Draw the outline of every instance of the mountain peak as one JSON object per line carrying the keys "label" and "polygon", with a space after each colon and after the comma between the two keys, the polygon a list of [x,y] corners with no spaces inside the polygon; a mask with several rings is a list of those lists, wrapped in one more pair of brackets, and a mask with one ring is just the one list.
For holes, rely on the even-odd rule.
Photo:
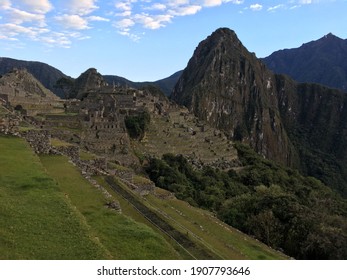
{"label": "mountain peak", "polygon": [[236,34],[234,31],[228,28],[220,28],[216,30],[211,34],[211,35],[207,37],[205,41],[211,42],[211,41],[216,43],[219,42],[223,41],[227,41],[230,43],[232,42],[237,44],[241,44],[241,43]]}
{"label": "mountain peak", "polygon": [[228,28],[224,27],[220,28],[219,28],[212,33],[211,36],[217,36],[215,35],[222,36],[233,36],[237,38],[237,37],[236,33],[232,30]]}
{"label": "mountain peak", "polygon": [[[198,45],[186,68],[183,72],[173,91],[171,96],[174,101],[185,106],[201,120],[227,133],[229,137],[249,143],[259,152],[268,157],[284,163],[291,160],[287,153],[289,149],[287,145],[288,141],[283,131],[274,129],[273,123],[280,126],[279,114],[275,113],[272,108],[278,103],[273,94],[275,78],[254,55],[247,50],[237,37],[234,31],[222,27],[214,32]],[[262,135],[260,140],[259,135]]]}
{"label": "mountain peak", "polygon": [[333,39],[331,38],[336,39],[343,40],[337,36],[336,36],[332,33],[331,32],[327,34],[322,38],[327,39]]}
{"label": "mountain peak", "polygon": [[310,82],[322,84],[345,91],[347,90],[347,41],[338,37],[331,33],[328,33],[319,39],[304,44],[298,48],[282,50],[276,52],[264,59],[264,61],[270,69],[277,73],[281,73],[289,75],[299,82]]}

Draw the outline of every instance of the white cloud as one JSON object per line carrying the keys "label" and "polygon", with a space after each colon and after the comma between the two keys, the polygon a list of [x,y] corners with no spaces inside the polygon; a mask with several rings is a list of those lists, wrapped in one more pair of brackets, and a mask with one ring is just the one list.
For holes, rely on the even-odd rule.
{"label": "white cloud", "polygon": [[167,22],[168,23],[172,21],[171,20],[173,16],[171,15],[154,15],[142,14],[138,14],[134,16],[134,20],[139,23],[145,28],[150,29],[157,29],[165,26]]}
{"label": "white cloud", "polygon": [[299,3],[300,4],[310,4],[314,1],[310,0],[300,0]]}
{"label": "white cloud", "polygon": [[123,30],[127,29],[128,31],[130,26],[131,27],[135,25],[135,23],[132,19],[126,18],[121,20],[120,20],[115,23],[115,27],[119,29]]}
{"label": "white cloud", "polygon": [[0,23],[1,27],[0,34],[0,40],[17,40],[21,41],[24,37],[37,41],[41,41],[45,44],[67,47],[71,45],[74,40],[80,40],[89,38],[83,31],[93,28],[93,22],[103,22],[111,24],[116,29],[118,33],[128,37],[137,42],[143,34],[145,29],[149,29],[153,30],[162,28],[173,22],[175,18],[197,14],[202,10],[227,4],[238,5],[246,2],[242,0],[104,0],[106,1],[97,0],[0,0]]}
{"label": "white cloud", "polygon": [[69,0],[71,1],[67,4],[68,10],[68,14],[83,16],[83,15],[87,15],[93,12],[99,8],[96,4],[97,1],[95,0]]}
{"label": "white cloud", "polygon": [[257,3],[258,4],[254,4],[250,5],[250,9],[254,11],[258,11],[262,10],[263,6],[262,5]]}
{"label": "white cloud", "polygon": [[86,18],[90,21],[99,21],[107,22],[111,21],[107,18],[102,17],[98,16],[90,16]]}
{"label": "white cloud", "polygon": [[279,9],[284,8],[285,8],[285,5],[283,4],[278,4],[280,5],[273,6],[268,8],[267,11],[272,12],[273,12]]}
{"label": "white cloud", "polygon": [[42,14],[38,14],[28,13],[28,12],[12,8],[10,8],[7,10],[8,14],[8,18],[11,23],[17,24],[21,24],[25,22],[33,22],[42,27],[46,25],[45,22],[45,16]]}
{"label": "white cloud", "polygon": [[78,30],[89,29],[88,22],[88,20],[78,15],[71,15],[65,14],[61,16],[56,16],[55,19],[58,23],[66,29],[71,29]]}
{"label": "white cloud", "polygon": [[11,6],[11,2],[8,0],[0,0],[0,9],[1,9],[5,10],[10,8]]}
{"label": "white cloud", "polygon": [[193,15],[200,11],[203,8],[200,6],[196,5],[193,5],[189,6],[177,7],[177,8],[173,10],[169,10],[168,13],[173,16],[182,16]]}
{"label": "white cloud", "polygon": [[169,0],[167,1],[168,5],[168,6],[175,7],[185,5],[189,5],[190,1],[188,0]]}
{"label": "white cloud", "polygon": [[223,1],[221,0],[205,0],[203,4],[206,7],[210,7],[219,6],[221,5]]}
{"label": "white cloud", "polygon": [[31,12],[36,13],[45,14],[52,10],[53,9],[53,5],[47,0],[16,0],[16,2],[19,2]]}
{"label": "white cloud", "polygon": [[202,3],[203,1],[203,6],[206,7],[213,7],[222,5],[224,3],[241,4],[245,1],[242,0],[203,0]]}
{"label": "white cloud", "polygon": [[123,11],[127,11],[131,10],[132,6],[131,8],[131,1],[126,1],[122,2],[117,2],[115,5],[116,8]]}
{"label": "white cloud", "polygon": [[152,4],[152,5],[148,7],[144,7],[144,10],[157,10],[162,11],[166,9],[167,7],[167,6],[161,3],[156,3]]}
{"label": "white cloud", "polygon": [[0,37],[3,38],[14,41],[14,40],[18,40],[17,36],[23,36],[28,37],[32,40],[36,41],[39,40],[40,34],[44,34],[49,32],[49,30],[45,28],[35,27],[29,27],[23,26],[19,24],[9,23],[5,23],[7,24],[1,24],[0,27]]}
{"label": "white cloud", "polygon": [[238,5],[243,3],[245,1],[243,0],[226,0],[222,1],[227,3],[230,2],[234,4],[238,4]]}
{"label": "white cloud", "polygon": [[[205,8],[215,7],[226,3],[238,5],[244,3],[244,0],[167,0],[163,1],[155,0],[123,0],[115,2],[114,6],[116,9],[115,16],[122,19],[117,21],[112,25],[117,29],[120,34],[131,37],[132,32],[141,28],[148,29],[158,29],[164,27],[169,23],[173,21],[175,17],[193,15]],[[136,39],[138,39],[139,35],[136,35]]]}

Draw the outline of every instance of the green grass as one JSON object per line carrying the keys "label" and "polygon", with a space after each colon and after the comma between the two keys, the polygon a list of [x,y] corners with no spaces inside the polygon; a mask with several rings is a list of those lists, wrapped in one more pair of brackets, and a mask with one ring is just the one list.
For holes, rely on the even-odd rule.
{"label": "green grass", "polygon": [[81,160],[93,160],[97,158],[97,156],[96,155],[86,151],[82,150],[80,150],[79,155]]}
{"label": "green grass", "polygon": [[109,169],[113,169],[119,171],[127,171],[132,172],[133,170],[131,168],[120,165],[112,162],[108,162],[107,164]]}
{"label": "green grass", "polygon": [[0,143],[0,259],[102,259],[110,257],[108,253],[91,233],[88,225],[60,190],[56,182],[47,175],[39,159],[31,150],[26,142],[18,138],[0,136]]}
{"label": "green grass", "polygon": [[225,259],[287,259],[288,257],[279,252],[273,250],[264,244],[223,223],[211,214],[210,212],[197,208],[191,206],[186,202],[176,199],[161,199],[153,195],[146,196],[146,201],[155,209],[166,212],[166,217],[171,224],[174,225],[183,232],[188,232],[195,237],[196,240],[201,242],[216,253],[218,255]]}
{"label": "green grass", "polygon": [[[108,191],[120,204],[122,209],[122,213],[123,213],[138,222],[141,223],[145,224],[150,227],[159,234],[162,234],[162,231],[160,230],[151,223],[141,214],[126,200],[121,196],[112,190],[112,188],[107,184],[102,176],[95,176],[94,179]],[[191,259],[191,256],[187,254],[185,250],[184,250],[174,242],[173,242],[171,238],[166,235],[164,235],[165,239],[174,247],[178,254],[177,259]]]}
{"label": "green grass", "polygon": [[[156,212],[178,230],[184,233],[188,233],[196,243],[208,248],[222,259],[253,259],[257,260],[264,259],[288,259],[288,257],[279,252],[227,225],[223,223],[207,211],[197,208],[191,206],[186,202],[176,199],[161,199],[156,195],[165,196],[169,192],[159,188],[155,188],[155,194],[148,195],[144,198],[133,192],[134,196]],[[96,177],[97,181],[105,187],[113,196],[117,198],[121,205],[123,211],[137,221],[148,223],[130,204],[112,190],[105,182],[102,177]],[[179,251],[183,258],[189,258],[184,252]],[[163,216],[161,213],[165,213]]]}
{"label": "green grass", "polygon": [[84,217],[90,228],[93,233],[113,257],[117,259],[177,259],[179,256],[163,237],[144,224],[138,223],[122,214],[119,214],[105,207],[106,200],[102,194],[79,174],[79,172],[68,163],[66,158],[61,156],[42,156],[41,160],[48,172],[59,184],[60,190],[68,195],[70,201]]}
{"label": "green grass", "polygon": [[73,146],[73,145],[69,143],[59,139],[55,138],[51,138],[50,141],[52,146],[57,147],[64,147]]}
{"label": "green grass", "polygon": [[133,178],[133,183],[137,185],[150,185],[154,183],[149,179],[145,177],[138,175],[134,175]]}

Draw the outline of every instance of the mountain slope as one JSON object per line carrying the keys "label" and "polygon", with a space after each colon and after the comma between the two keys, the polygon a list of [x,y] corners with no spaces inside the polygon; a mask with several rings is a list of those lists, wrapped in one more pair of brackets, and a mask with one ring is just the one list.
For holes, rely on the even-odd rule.
{"label": "mountain slope", "polygon": [[253,54],[249,53],[239,40],[234,32],[225,28],[221,28],[199,44],[172,93],[172,98],[177,102],[188,107],[192,112],[202,120],[206,121],[218,128],[223,130],[232,138],[250,143],[256,150],[267,157],[289,165],[293,164],[294,158],[291,144],[281,123],[274,86],[275,76]]}
{"label": "mountain slope", "polygon": [[300,82],[310,82],[317,83],[347,91],[347,40],[344,40],[329,33],[318,40],[307,43],[298,48],[280,50],[263,59],[263,62],[272,70],[277,73],[288,75]]}
{"label": "mountain slope", "polygon": [[55,87],[56,81],[64,77],[67,78],[67,76],[59,70],[47,64],[39,62],[18,60],[10,58],[0,57],[0,75],[4,75],[6,73],[10,71],[14,68],[22,69],[22,68],[26,69],[38,80],[48,89],[60,97],[64,97],[64,94],[62,90]]}
{"label": "mountain slope", "polygon": [[228,133],[230,138],[248,143],[259,153],[268,158],[289,166],[299,168],[304,174],[317,177],[332,187],[347,196],[347,132],[347,98],[343,92],[318,85],[306,84],[299,84],[287,76],[275,75],[258,59],[246,49],[238,39],[235,33],[228,29],[223,28],[218,30],[199,44],[177,84],[171,97],[177,102],[186,106],[201,120],[207,121],[213,126],[223,130]]}
{"label": "mountain slope", "polygon": [[[28,61],[18,60],[10,58],[0,57],[0,75],[4,75],[15,68],[20,69],[26,69],[38,80],[48,89],[58,96],[62,98],[66,97],[66,92],[64,92],[63,88],[56,85],[59,80],[61,81],[64,80],[71,84],[75,79],[71,78],[63,73],[59,70],[47,64],[40,62],[32,61]],[[134,82],[122,77],[114,75],[103,75],[103,79],[110,85],[129,86],[138,89],[144,87],[148,85],[152,85],[158,87],[166,96],[170,95],[173,88],[176,83],[182,72],[183,71],[179,71],[166,78],[161,79],[157,81],[149,82]],[[67,84],[63,84],[63,86],[67,86]]]}
{"label": "mountain slope", "polygon": [[167,96],[169,96],[177,81],[182,73],[182,71],[178,71],[166,78],[151,82],[134,82],[122,77],[111,75],[103,75],[103,77],[108,84],[111,85],[113,84],[123,86],[127,86],[139,89],[146,86],[150,85],[154,86],[158,88]]}
{"label": "mountain slope", "polygon": [[13,70],[4,75],[0,79],[0,85],[1,93],[8,95],[9,100],[23,97],[30,98],[43,98],[49,100],[58,100],[59,98],[46,88],[31,74],[25,69],[19,70]]}

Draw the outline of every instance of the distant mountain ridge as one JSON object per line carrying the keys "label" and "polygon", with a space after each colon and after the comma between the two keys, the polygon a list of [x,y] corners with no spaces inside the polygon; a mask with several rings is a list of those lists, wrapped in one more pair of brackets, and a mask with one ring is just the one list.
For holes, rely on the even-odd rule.
{"label": "distant mountain ridge", "polygon": [[[66,96],[62,88],[57,87],[57,81],[62,79],[71,80],[76,80],[66,75],[61,71],[45,63],[34,61],[26,61],[14,59],[12,58],[0,57],[0,75],[3,75],[11,71],[15,68],[20,69],[26,69],[38,80],[48,89],[63,99]],[[103,79],[110,85],[114,84],[116,85],[127,86],[135,88],[140,88],[145,86],[152,85],[158,87],[166,96],[170,95],[173,88],[176,83],[182,72],[183,71],[179,71],[166,78],[161,79],[157,81],[149,82],[134,82],[122,77],[114,75],[103,75]]]}
{"label": "distant mountain ridge", "polygon": [[151,82],[146,81],[144,82],[134,82],[122,77],[113,75],[103,75],[103,77],[108,84],[110,85],[114,84],[116,85],[127,86],[135,88],[142,88],[142,87],[150,85],[158,87],[166,96],[170,96],[171,92],[183,71],[184,70],[179,70],[181,71],[178,71],[166,78]]}
{"label": "distant mountain ridge", "polygon": [[264,63],[272,70],[276,73],[281,74],[287,74],[297,81],[302,82],[309,82],[322,84],[333,88],[337,88],[347,92],[347,39],[344,40],[330,33],[315,41],[308,42],[297,48],[280,50],[263,59]]}
{"label": "distant mountain ridge", "polygon": [[12,59],[13,58],[0,57],[0,75],[3,75],[11,71],[15,68],[20,69],[26,69],[30,73],[48,89],[58,96],[60,97],[64,97],[64,94],[62,90],[55,87],[57,81],[62,78],[66,78],[69,77],[59,70],[47,64],[41,62],[33,61],[27,61]]}

